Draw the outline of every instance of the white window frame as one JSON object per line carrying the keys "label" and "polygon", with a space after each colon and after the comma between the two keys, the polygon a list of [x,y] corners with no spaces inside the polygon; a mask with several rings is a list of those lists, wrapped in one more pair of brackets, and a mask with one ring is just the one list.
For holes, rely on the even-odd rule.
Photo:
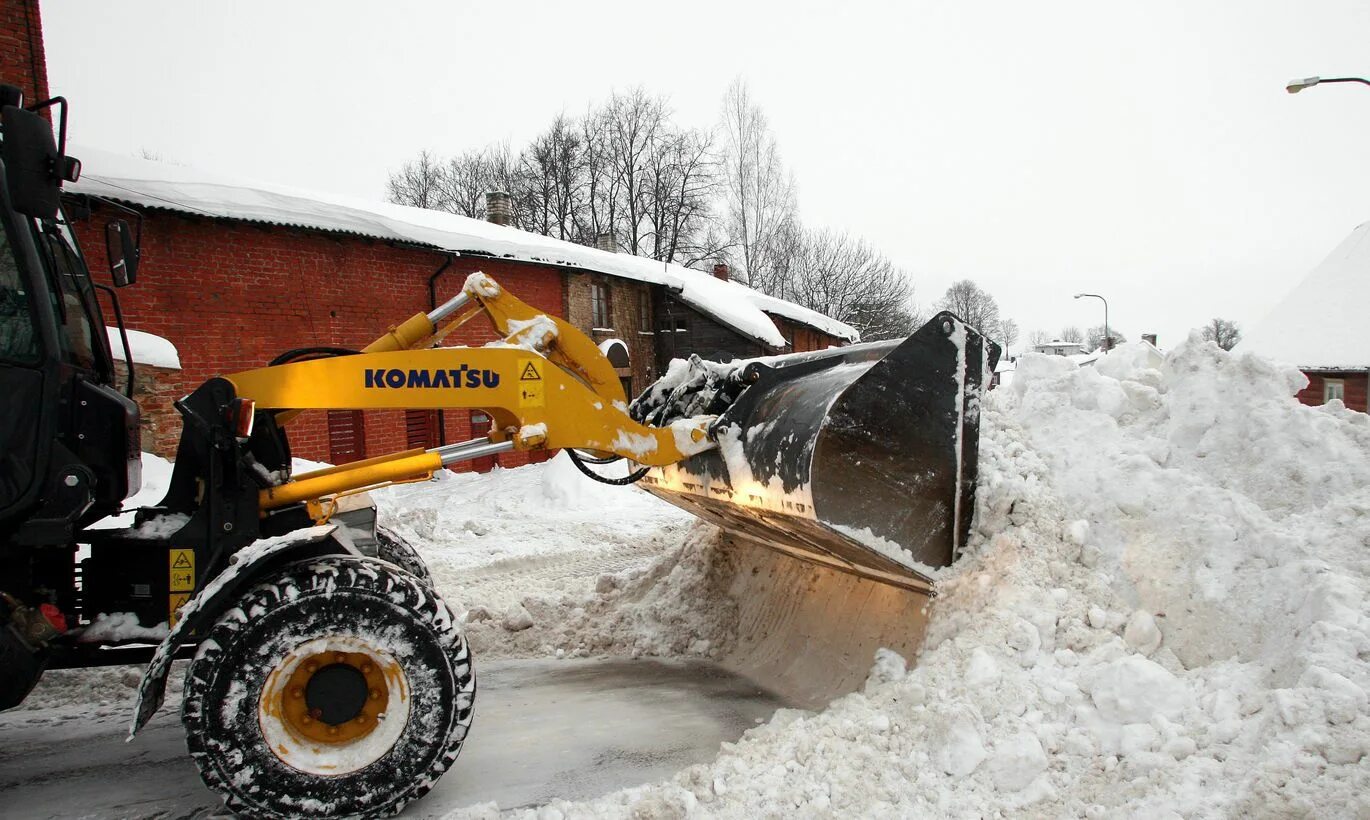
{"label": "white window frame", "polygon": [[1326,404],[1335,399],[1345,402],[1345,380],[1341,378],[1324,378],[1323,383],[1323,403]]}

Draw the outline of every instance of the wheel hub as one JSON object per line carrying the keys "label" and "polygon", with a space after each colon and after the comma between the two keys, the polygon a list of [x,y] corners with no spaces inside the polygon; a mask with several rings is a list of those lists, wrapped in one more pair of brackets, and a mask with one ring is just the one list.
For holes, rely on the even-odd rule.
{"label": "wheel hub", "polygon": [[329,651],[304,656],[277,695],[281,715],[290,728],[303,739],[330,744],[351,742],[373,732],[389,704],[389,691],[382,662],[365,653]]}

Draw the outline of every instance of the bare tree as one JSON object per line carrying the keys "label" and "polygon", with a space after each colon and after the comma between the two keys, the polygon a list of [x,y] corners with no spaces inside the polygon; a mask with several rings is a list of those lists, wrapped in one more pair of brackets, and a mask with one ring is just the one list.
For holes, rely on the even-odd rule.
{"label": "bare tree", "polygon": [[711,154],[712,137],[704,131],[666,129],[652,139],[647,158],[647,206],[645,215],[650,241],[650,255],[656,259],[694,264],[718,256],[727,243],[710,239],[707,223],[712,217],[711,203],[717,187],[716,165]]}
{"label": "bare tree", "polygon": [[648,158],[653,144],[666,126],[667,108],[663,98],[649,95],[640,87],[625,93],[614,93],[604,107],[601,123],[609,173],[613,178],[618,196],[617,219],[612,225],[624,249],[635,255],[646,255],[646,215],[650,209],[650,178]]}
{"label": "bare tree", "polygon": [[618,179],[614,172],[610,157],[608,114],[604,110],[591,108],[581,120],[583,158],[582,204],[577,221],[579,240],[584,244],[594,244],[601,234],[614,232],[618,218],[620,200]]}
{"label": "bare tree", "polygon": [[[1092,327],[1087,331],[1084,344],[1086,352],[1091,352],[1098,350],[1104,346],[1105,333],[1103,325]],[[1108,334],[1109,341],[1108,349],[1114,349],[1117,345],[1127,341],[1126,337],[1115,329],[1109,327]]]}
{"label": "bare tree", "polygon": [[449,159],[443,171],[440,183],[443,187],[443,198],[448,210],[464,216],[480,219],[485,219],[485,194],[492,189],[486,150],[471,150]]}
{"label": "bare tree", "polygon": [[794,302],[851,325],[859,331],[864,341],[901,337],[911,333],[917,320],[910,277],[865,241],[849,234],[830,231],[795,231],[786,233],[783,245],[783,274],[773,280],[783,285],[783,291],[770,294]]}
{"label": "bare tree", "polygon": [[1050,342],[1054,338],[1051,333],[1043,330],[1034,330],[1029,335],[1029,345],[1034,349]]}
{"label": "bare tree", "polygon": [[1000,322],[999,307],[993,297],[968,278],[957,282],[950,286],[938,304],[940,309],[951,311],[972,327],[994,339],[1000,335]]}
{"label": "bare tree", "polygon": [[1067,326],[1062,328],[1057,338],[1061,341],[1066,342],[1083,343],[1085,339],[1084,334],[1078,326]]}
{"label": "bare tree", "polygon": [[429,152],[424,150],[416,159],[406,162],[399,172],[391,175],[388,184],[388,198],[392,202],[416,207],[441,210],[445,208],[445,198],[443,188],[443,164]]}
{"label": "bare tree", "polygon": [[517,167],[516,198],[524,213],[528,229],[534,232],[563,239],[572,239],[577,235],[576,212],[580,206],[584,159],[582,138],[578,125],[559,114],[547,130],[534,139],[519,157]]}
{"label": "bare tree", "polygon": [[1231,351],[1241,339],[1241,333],[1238,325],[1235,321],[1219,318],[1213,318],[1209,324],[1202,329],[1203,340],[1215,342],[1223,350]]}
{"label": "bare tree", "polygon": [[1008,318],[1003,318],[1000,323],[999,334],[999,338],[997,339],[1005,350],[1011,347],[1018,341],[1020,330],[1016,321]]}
{"label": "bare tree", "polygon": [[776,142],[763,112],[754,102],[744,81],[738,77],[725,95],[722,118],[723,144],[721,155],[724,183],[724,199],[730,240],[742,277],[770,293],[775,285],[767,281],[775,276],[774,258],[784,234],[795,220],[795,195],[793,179],[784,169]]}

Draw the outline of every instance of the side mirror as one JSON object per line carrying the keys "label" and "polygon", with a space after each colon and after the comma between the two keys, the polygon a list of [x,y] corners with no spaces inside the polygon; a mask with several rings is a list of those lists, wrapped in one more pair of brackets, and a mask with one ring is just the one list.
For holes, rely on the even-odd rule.
{"label": "side mirror", "polygon": [[48,219],[55,218],[58,212],[60,180],[56,173],[60,156],[50,123],[37,113],[12,105],[5,105],[0,111],[0,123],[5,135],[2,147],[8,191],[14,210],[30,217]]}
{"label": "side mirror", "polygon": [[122,219],[115,219],[106,224],[106,250],[113,282],[116,287],[124,287],[132,284],[136,281],[137,271],[141,253],[140,244],[134,237],[127,223]]}

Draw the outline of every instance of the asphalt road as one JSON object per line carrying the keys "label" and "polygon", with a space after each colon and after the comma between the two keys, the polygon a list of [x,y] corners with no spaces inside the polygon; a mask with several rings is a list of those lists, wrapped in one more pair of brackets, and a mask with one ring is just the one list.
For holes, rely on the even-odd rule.
{"label": "asphalt road", "polygon": [[[732,741],[785,704],[754,685],[711,664],[697,661],[601,660],[505,660],[478,666],[480,688],[472,733],[458,761],[426,798],[408,807],[403,818],[435,818],[459,808],[494,801],[503,809],[539,805],[553,798],[582,799],[665,778],[687,766],[712,760],[722,742]],[[165,707],[134,742],[126,744],[127,710],[71,706],[0,713],[0,816],[19,818],[198,818],[226,816],[216,795],[203,786],[185,750],[183,731],[174,705]]]}

